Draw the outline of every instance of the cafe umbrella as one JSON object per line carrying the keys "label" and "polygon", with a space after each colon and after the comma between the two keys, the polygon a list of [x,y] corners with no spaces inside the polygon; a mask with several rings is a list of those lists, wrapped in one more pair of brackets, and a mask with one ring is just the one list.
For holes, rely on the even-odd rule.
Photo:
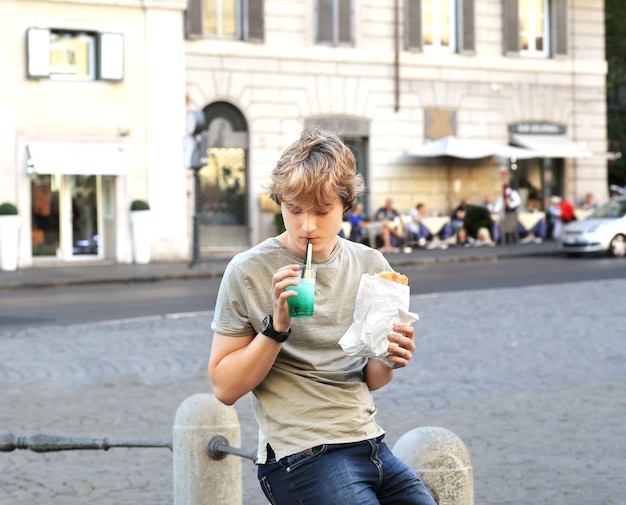
{"label": "cafe umbrella", "polygon": [[422,158],[439,158],[446,164],[448,180],[448,204],[452,207],[451,197],[452,191],[452,167],[455,159],[469,162],[494,157],[510,159],[527,159],[540,157],[534,150],[483,140],[462,138],[451,135],[424,144],[408,151],[401,155],[399,160],[401,163],[412,164],[419,163]]}

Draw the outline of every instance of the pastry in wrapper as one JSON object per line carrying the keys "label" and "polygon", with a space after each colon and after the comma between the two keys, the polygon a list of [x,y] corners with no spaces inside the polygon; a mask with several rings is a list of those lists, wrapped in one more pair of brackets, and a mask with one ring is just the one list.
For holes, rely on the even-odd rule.
{"label": "pastry in wrapper", "polygon": [[386,271],[375,275],[363,274],[361,278],[356,298],[352,324],[338,342],[347,355],[354,356],[371,357],[381,360],[391,367],[396,366],[386,359],[389,345],[388,335],[396,324],[410,324],[419,319],[418,315],[409,311],[410,299],[410,290],[407,277],[396,272]]}
{"label": "pastry in wrapper", "polygon": [[385,279],[402,284],[408,287],[408,277],[404,275],[397,272],[391,271],[386,271],[378,274],[377,273],[378,277]]}

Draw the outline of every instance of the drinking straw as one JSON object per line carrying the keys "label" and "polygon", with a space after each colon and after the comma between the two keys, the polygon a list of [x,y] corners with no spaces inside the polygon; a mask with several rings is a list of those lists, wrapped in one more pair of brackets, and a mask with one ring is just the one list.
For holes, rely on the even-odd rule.
{"label": "drinking straw", "polygon": [[304,277],[307,278],[311,276],[311,272],[312,250],[312,245],[310,239],[309,239],[307,243],[306,253]]}

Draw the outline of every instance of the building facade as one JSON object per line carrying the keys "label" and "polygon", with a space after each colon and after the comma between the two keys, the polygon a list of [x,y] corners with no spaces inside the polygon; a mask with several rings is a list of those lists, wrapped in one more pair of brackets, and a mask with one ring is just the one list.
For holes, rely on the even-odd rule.
{"label": "building facade", "polygon": [[181,150],[185,112],[184,25],[185,0],[40,0],[0,1],[0,23],[2,74],[0,101],[0,200],[17,204],[20,217],[19,267],[82,261],[132,262],[130,205],[134,199],[146,200],[152,209],[152,257],[156,260],[179,259],[188,257],[188,176],[182,166]]}
{"label": "building facade", "polygon": [[[600,201],[607,196],[604,6],[602,0],[321,0],[0,0],[0,61],[4,61],[1,93],[0,200],[16,202],[21,216],[20,265],[89,260],[132,262],[129,210],[132,199],[147,199],[152,209],[152,260],[187,260],[197,241],[204,256],[246,248],[275,233],[276,208],[264,195],[269,173],[282,153],[306,125],[315,124],[339,132],[354,151],[368,188],[362,199],[370,215],[390,196],[398,210],[405,213],[420,200],[434,213],[448,214],[463,198],[477,204],[487,195],[497,196],[504,181],[519,187],[526,203],[542,209],[555,193],[577,203],[589,191]],[[409,153],[447,135],[533,150],[532,158],[413,157]],[[198,170],[189,170],[185,125],[202,150]],[[195,240],[191,222],[198,223],[199,233]]]}
{"label": "building facade", "polygon": [[[205,112],[209,164],[201,172],[201,199],[207,211],[204,221],[203,248],[252,243],[274,233],[272,208],[261,195],[269,172],[282,152],[306,124],[316,124],[340,132],[354,149],[369,189],[363,200],[370,215],[390,196],[401,213],[423,201],[432,212],[448,214],[463,198],[478,204],[488,194],[497,196],[504,181],[519,186],[526,205],[545,209],[550,196],[557,194],[577,203],[587,191],[602,199],[606,197],[606,129],[604,33],[604,13],[602,0],[405,0],[387,1],[325,0],[289,1],[235,0],[219,2],[190,1],[187,13],[186,74],[188,106]],[[425,143],[448,135],[532,149],[538,156],[523,160],[495,157],[480,160],[444,157],[408,160],[406,154]],[[235,188],[243,202],[229,208],[222,203]],[[228,10],[209,9],[208,5],[229,6]]]}

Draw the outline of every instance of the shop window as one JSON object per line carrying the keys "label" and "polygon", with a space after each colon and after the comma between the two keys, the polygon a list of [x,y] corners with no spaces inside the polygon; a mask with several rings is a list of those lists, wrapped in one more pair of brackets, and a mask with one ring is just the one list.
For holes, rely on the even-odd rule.
{"label": "shop window", "polygon": [[259,42],[264,41],[264,17],[263,0],[189,0],[186,15],[186,36],[190,39],[208,37],[214,37]]}
{"label": "shop window", "polygon": [[122,81],[123,77],[123,35],[118,33],[103,33],[55,29],[32,28],[27,31],[27,74],[29,78],[34,79],[79,80],[77,81],[100,80]]}
{"label": "shop window", "polygon": [[406,50],[439,51],[472,54],[475,50],[474,0],[404,0],[404,46]]}
{"label": "shop window", "polygon": [[32,252],[33,256],[55,256],[60,244],[59,207],[59,198],[60,176],[44,174],[34,174],[30,176],[31,182],[31,232]]}
{"label": "shop window", "polygon": [[353,7],[353,0],[316,0],[316,43],[336,46],[343,45],[353,45],[354,36]]}
{"label": "shop window", "polygon": [[503,0],[504,25],[505,29],[505,54],[535,57],[551,57],[555,58],[564,57],[568,55],[567,20],[567,0]]}

